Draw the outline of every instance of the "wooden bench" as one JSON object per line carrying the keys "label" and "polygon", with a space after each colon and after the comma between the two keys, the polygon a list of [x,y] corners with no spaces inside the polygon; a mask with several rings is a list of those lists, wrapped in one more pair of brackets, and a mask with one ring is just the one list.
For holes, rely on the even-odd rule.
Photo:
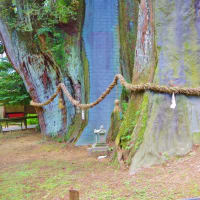
{"label": "wooden bench", "polygon": [[21,130],[22,128],[24,123],[25,128],[27,128],[27,119],[36,118],[38,117],[36,116],[27,116],[30,114],[36,114],[35,108],[33,106],[27,105],[3,105],[2,107],[1,105],[0,122],[0,130],[2,133],[2,123],[6,125],[4,126],[8,128],[9,123],[16,122],[21,122]]}
{"label": "wooden bench", "polygon": [[[6,127],[8,128],[8,123],[11,122],[21,122],[21,130],[23,126],[22,127],[23,122],[26,130],[27,128],[27,119],[36,118],[38,117],[36,116],[27,116],[17,113],[9,113],[6,118],[0,118],[0,122],[2,125],[2,122],[6,123]],[[2,133],[2,126],[1,124],[0,130]]]}
{"label": "wooden bench", "polygon": [[22,122],[24,122],[24,126],[26,127],[27,126],[25,121],[27,120],[23,119],[25,117],[25,113],[23,112],[14,112],[12,113],[6,113],[5,115],[5,119],[7,119],[3,121],[6,123],[6,128],[8,128],[8,123],[11,122],[21,122],[21,130],[22,128]]}

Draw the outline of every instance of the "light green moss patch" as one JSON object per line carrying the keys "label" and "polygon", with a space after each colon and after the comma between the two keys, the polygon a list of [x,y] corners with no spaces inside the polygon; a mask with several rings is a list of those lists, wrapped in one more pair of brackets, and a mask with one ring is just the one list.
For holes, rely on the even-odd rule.
{"label": "light green moss patch", "polygon": [[108,132],[107,139],[108,142],[113,141],[111,142],[115,141],[117,134],[119,130],[120,124],[121,126],[120,113],[118,112],[112,112],[111,116],[111,120],[110,127]]}
{"label": "light green moss patch", "polygon": [[149,99],[148,94],[145,94],[143,100],[140,110],[140,115],[137,121],[137,124],[134,130],[133,131],[131,138],[130,147],[130,152],[127,160],[127,164],[130,165],[131,163],[132,158],[136,152],[138,150],[144,139],[144,134],[146,129],[148,117],[148,111]]}
{"label": "light green moss patch", "polygon": [[[116,144],[118,145],[120,144],[121,145],[123,149],[129,149],[133,147],[129,146],[130,141],[134,140],[134,151],[136,151],[139,147],[143,140],[144,130],[145,132],[148,114],[147,112],[148,110],[148,94],[143,95],[143,99],[142,104],[138,107],[140,108],[136,109],[135,101],[131,100],[128,106],[128,108],[123,121],[120,128],[119,132],[116,139]],[[133,132],[134,129],[136,129],[136,132]]]}
{"label": "light green moss patch", "polygon": [[90,86],[89,79],[89,65],[88,60],[86,56],[86,54],[84,48],[82,48],[81,53],[81,58],[83,65],[84,82],[84,86],[85,94],[84,92],[85,97],[84,95],[85,102],[88,102],[89,100],[89,94],[90,90],[88,89],[90,89],[89,84]]}
{"label": "light green moss patch", "polygon": [[193,133],[193,144],[197,145],[198,144],[199,146],[200,142],[200,132],[197,132]]}
{"label": "light green moss patch", "polygon": [[144,137],[144,133],[146,128],[148,116],[148,102],[149,104],[148,96],[146,93],[144,96],[143,103],[142,103],[140,115],[141,115],[141,120],[138,120],[138,123],[140,123],[140,129],[138,133],[139,134],[135,133],[133,136],[136,134],[137,134],[137,138],[134,145],[134,149],[137,150],[142,142],[143,142]]}
{"label": "light green moss patch", "polygon": [[[120,145],[121,145],[125,148],[128,141],[130,141],[131,138],[128,137],[130,136],[133,129],[135,125],[135,117],[136,113],[134,103],[132,100],[130,100],[127,111],[125,114],[124,119],[120,127],[119,132],[116,138],[116,140],[115,142],[117,146]],[[121,138],[124,138],[124,140],[123,144],[121,144]]]}
{"label": "light green moss patch", "polygon": [[69,129],[67,133],[64,137],[64,141],[67,141],[65,142],[72,140],[73,143],[77,141],[80,136],[81,133],[86,125],[86,121],[84,119],[84,122],[81,118],[81,114],[76,114],[76,115],[72,123],[69,128]]}

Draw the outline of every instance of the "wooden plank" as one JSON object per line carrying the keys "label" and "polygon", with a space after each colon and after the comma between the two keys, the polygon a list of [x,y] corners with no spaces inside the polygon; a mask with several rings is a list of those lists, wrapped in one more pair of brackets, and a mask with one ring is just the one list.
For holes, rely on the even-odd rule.
{"label": "wooden plank", "polygon": [[36,118],[38,117],[36,116],[28,116],[30,117],[26,117],[12,118],[0,118],[0,122],[13,121],[17,120],[18,121],[27,119]]}
{"label": "wooden plank", "polygon": [[5,113],[13,113],[20,112],[24,112],[24,105],[6,105],[4,106],[5,110]]}
{"label": "wooden plank", "polygon": [[69,200],[79,200],[79,192],[75,190],[69,190]]}
{"label": "wooden plank", "polygon": [[11,121],[9,122],[14,121],[22,121],[26,119],[27,118],[22,117],[20,118],[6,118],[0,119],[0,122],[8,122]]}

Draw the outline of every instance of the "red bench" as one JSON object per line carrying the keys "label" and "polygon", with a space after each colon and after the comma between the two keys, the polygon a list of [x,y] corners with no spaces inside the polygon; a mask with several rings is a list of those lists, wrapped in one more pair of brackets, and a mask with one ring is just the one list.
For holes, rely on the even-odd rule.
{"label": "red bench", "polygon": [[21,112],[17,112],[15,113],[6,113],[5,116],[7,120],[6,121],[6,126],[8,129],[8,122],[13,122],[11,121],[16,122],[21,122],[21,130],[22,128],[22,124],[24,121],[24,125],[26,129],[27,127],[26,119],[25,117],[25,113]]}
{"label": "red bench", "polygon": [[34,107],[27,105],[22,105],[18,106],[14,105],[5,105],[3,108],[3,118],[0,118],[0,133],[2,129],[2,123],[6,125],[7,128],[8,126],[8,124],[14,122],[21,122],[21,129],[23,124],[24,124],[25,128],[27,128],[27,119],[36,118],[38,117],[36,116],[26,116],[29,114],[36,114],[35,109]]}

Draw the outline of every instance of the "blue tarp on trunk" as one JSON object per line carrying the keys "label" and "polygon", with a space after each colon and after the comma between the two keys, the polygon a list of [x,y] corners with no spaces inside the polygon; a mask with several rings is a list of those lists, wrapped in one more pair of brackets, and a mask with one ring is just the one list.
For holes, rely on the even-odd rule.
{"label": "blue tarp on trunk", "polygon": [[[91,102],[95,101],[108,86],[112,81],[115,75],[115,74],[119,73],[119,49],[118,26],[118,0],[86,0],[86,10],[83,31],[83,37],[85,48],[86,53],[89,64],[90,91],[90,96],[89,101]],[[94,137],[93,130],[100,127],[102,124],[107,131],[109,129],[111,112],[113,111],[114,105],[114,101],[119,95],[119,89],[114,89],[108,97],[100,104],[93,108],[89,110],[89,118],[88,125],[85,129],[78,142],[77,145],[84,145],[93,143],[95,138]]]}

